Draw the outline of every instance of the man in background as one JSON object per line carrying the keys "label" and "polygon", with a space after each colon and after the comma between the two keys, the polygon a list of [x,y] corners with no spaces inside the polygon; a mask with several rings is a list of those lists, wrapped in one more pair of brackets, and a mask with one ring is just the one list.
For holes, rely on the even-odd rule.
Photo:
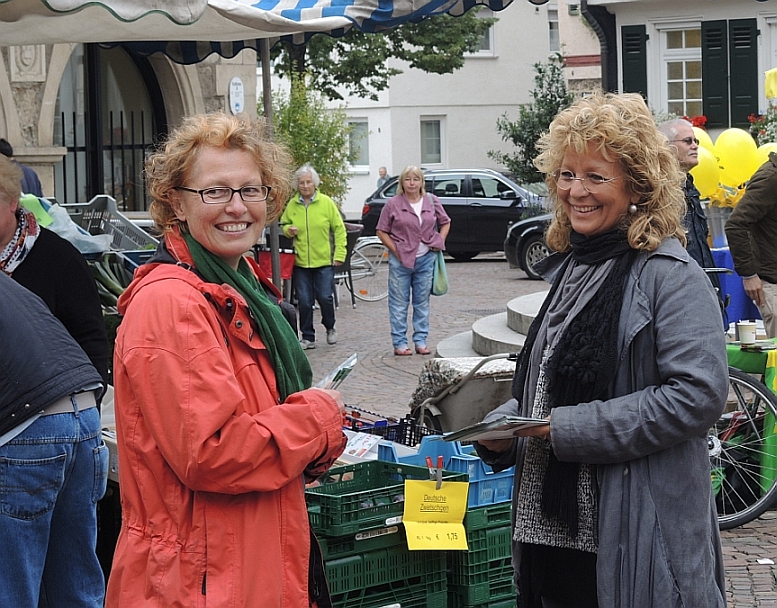
{"label": "man in background", "polygon": [[14,159],[14,152],[10,143],[3,138],[0,138],[0,153],[13,161],[22,169],[23,175],[21,183],[21,190],[23,194],[33,194],[39,197],[43,197],[41,184],[37,173],[30,167],[19,162]]}
{"label": "man in background", "polygon": [[380,188],[389,178],[386,167],[385,166],[381,166],[378,171],[379,175],[376,188]]}
{"label": "man in background", "polygon": [[[686,174],[686,182],[684,186],[684,191],[686,203],[686,211],[683,222],[686,231],[687,241],[686,249],[693,259],[703,268],[712,268],[716,267],[708,242],[708,226],[706,216],[700,202],[700,193],[694,184],[693,177],[689,171],[699,164],[698,155],[699,141],[696,137],[691,122],[680,118],[667,121],[658,125],[659,130],[668,138],[670,147],[675,153],[681,168]],[[721,292],[719,280],[717,275],[708,273],[708,276],[720,299],[724,297]]]}
{"label": "man in background", "polygon": [[725,224],[725,232],[736,271],[743,279],[744,290],[757,306],[763,318],[766,333],[769,338],[777,337],[777,250],[777,153],[772,152],[766,162],[757,170],[748,183],[745,194],[735,207]]}

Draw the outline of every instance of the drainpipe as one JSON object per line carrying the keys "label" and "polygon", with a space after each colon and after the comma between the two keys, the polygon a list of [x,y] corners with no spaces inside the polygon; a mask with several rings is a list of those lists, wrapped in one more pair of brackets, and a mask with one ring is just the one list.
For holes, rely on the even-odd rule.
{"label": "drainpipe", "polygon": [[580,7],[581,13],[592,28],[600,41],[601,57],[602,89],[608,92],[618,92],[617,69],[617,32],[615,22],[615,16],[609,13],[604,6],[589,6],[587,0],[580,0]]}

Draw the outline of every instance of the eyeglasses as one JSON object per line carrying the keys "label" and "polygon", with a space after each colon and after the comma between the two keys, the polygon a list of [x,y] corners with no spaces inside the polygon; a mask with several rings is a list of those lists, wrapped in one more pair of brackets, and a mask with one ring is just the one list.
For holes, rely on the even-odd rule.
{"label": "eyeglasses", "polygon": [[554,176],[558,188],[565,191],[571,189],[575,181],[580,181],[583,188],[589,193],[594,193],[600,191],[604,185],[617,179],[622,176],[616,176],[611,178],[607,178],[595,173],[588,173],[583,177],[576,177],[571,171],[558,171]]}
{"label": "eyeglasses", "polygon": [[239,193],[243,202],[248,203],[255,203],[265,201],[269,195],[272,188],[264,185],[248,185],[238,189],[227,187],[214,187],[198,190],[181,186],[174,189],[195,193],[199,195],[205,204],[223,204],[231,201],[235,193]]}
{"label": "eyeglasses", "polygon": [[686,138],[671,140],[673,142],[682,142],[689,146],[693,144],[699,145],[699,139],[698,139],[694,137],[684,137]]}

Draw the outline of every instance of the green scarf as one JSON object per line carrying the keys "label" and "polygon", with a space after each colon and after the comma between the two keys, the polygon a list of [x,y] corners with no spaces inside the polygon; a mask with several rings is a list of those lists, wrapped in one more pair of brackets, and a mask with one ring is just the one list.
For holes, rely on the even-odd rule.
{"label": "green scarf", "polygon": [[214,284],[228,284],[238,291],[246,300],[252,317],[257,326],[259,334],[267,349],[275,372],[278,391],[283,402],[291,394],[310,387],[312,383],[312,368],[291,327],[282,314],[278,305],[271,301],[246,261],[241,258],[237,272],[227,265],[223,260],[204,248],[189,233],[183,233],[196,269],[203,279]]}

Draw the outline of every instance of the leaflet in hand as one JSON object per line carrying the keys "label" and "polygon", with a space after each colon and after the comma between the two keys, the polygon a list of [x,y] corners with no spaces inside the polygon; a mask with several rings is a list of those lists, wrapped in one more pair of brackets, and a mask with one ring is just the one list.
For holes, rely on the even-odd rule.
{"label": "leaflet in hand", "polygon": [[357,353],[354,353],[342,363],[321,380],[314,387],[333,390],[336,389],[352,370],[358,361]]}
{"label": "leaflet in hand", "polygon": [[550,424],[546,419],[514,416],[505,416],[488,422],[482,422],[472,425],[451,433],[444,435],[443,439],[446,441],[472,441],[514,438],[516,433],[525,429]]}

